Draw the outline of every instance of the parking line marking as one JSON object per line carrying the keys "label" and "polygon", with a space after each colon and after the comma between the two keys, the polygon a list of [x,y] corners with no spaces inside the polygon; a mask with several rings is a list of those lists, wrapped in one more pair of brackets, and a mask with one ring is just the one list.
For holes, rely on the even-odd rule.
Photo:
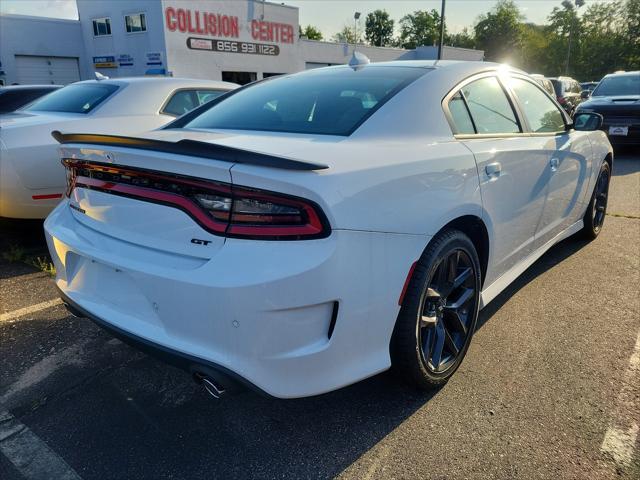
{"label": "parking line marking", "polygon": [[56,298],[56,299],[15,310],[7,313],[0,314],[0,322],[8,321],[43,310],[62,304],[62,300],[60,298]]}
{"label": "parking line marking", "polygon": [[81,478],[70,466],[27,427],[7,411],[0,412],[0,451],[15,467],[21,473],[23,477],[29,480],[57,479],[68,480],[81,480]]}
{"label": "parking line marking", "polygon": [[619,466],[624,468],[630,466],[633,460],[634,449],[640,428],[634,418],[637,414],[638,404],[636,406],[634,389],[640,385],[640,331],[630,359],[628,367],[623,378],[623,385],[618,397],[613,422],[607,430],[600,450],[609,456]]}

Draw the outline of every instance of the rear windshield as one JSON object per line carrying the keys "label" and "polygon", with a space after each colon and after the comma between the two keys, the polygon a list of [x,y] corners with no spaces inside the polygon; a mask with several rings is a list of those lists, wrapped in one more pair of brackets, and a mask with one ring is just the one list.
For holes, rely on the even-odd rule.
{"label": "rear windshield", "polygon": [[116,85],[95,83],[97,84],[75,84],[67,86],[52,93],[36,101],[24,110],[31,111],[44,111],[74,113],[88,113],[95,108],[120,87]]}
{"label": "rear windshield", "polygon": [[12,112],[28,104],[34,100],[45,95],[56,88],[48,88],[43,88],[15,89],[0,90],[0,113],[5,113]]}
{"label": "rear windshield", "polygon": [[408,84],[430,70],[422,68],[406,67],[367,67],[355,70],[348,67],[309,72],[277,78],[256,84],[232,94],[225,100],[214,105],[186,124],[185,128],[229,129],[336,135],[349,135],[377,109]]}
{"label": "rear windshield", "polygon": [[636,95],[640,95],[640,73],[636,75],[624,75],[608,77],[605,78],[601,81],[593,92],[592,96],[615,96]]}

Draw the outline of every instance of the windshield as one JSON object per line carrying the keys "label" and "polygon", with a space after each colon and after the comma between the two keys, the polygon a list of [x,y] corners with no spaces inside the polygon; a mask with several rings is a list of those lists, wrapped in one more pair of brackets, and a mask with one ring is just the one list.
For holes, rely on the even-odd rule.
{"label": "windshield", "polygon": [[119,88],[116,84],[72,84],[56,91],[36,101],[25,109],[27,111],[44,111],[74,113],[88,113],[100,104],[109,96]]}
{"label": "windshield", "polygon": [[268,80],[238,91],[221,102],[217,103],[186,124],[185,128],[229,129],[336,135],[349,135],[377,109],[408,84],[429,71],[423,68],[390,67],[367,67],[355,70],[347,67],[313,71]]}
{"label": "windshield", "polygon": [[592,96],[615,96],[636,95],[640,95],[640,73],[636,75],[623,75],[607,77],[601,81],[593,92]]}

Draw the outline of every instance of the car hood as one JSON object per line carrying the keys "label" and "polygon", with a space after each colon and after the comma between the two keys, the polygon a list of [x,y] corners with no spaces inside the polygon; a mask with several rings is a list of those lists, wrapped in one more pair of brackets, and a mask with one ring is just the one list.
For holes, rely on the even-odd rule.
{"label": "car hood", "polygon": [[579,107],[580,110],[584,110],[589,109],[597,112],[601,111],[606,112],[622,111],[620,112],[640,112],[640,95],[627,95],[623,96],[604,96],[592,97],[588,100],[582,103]]}

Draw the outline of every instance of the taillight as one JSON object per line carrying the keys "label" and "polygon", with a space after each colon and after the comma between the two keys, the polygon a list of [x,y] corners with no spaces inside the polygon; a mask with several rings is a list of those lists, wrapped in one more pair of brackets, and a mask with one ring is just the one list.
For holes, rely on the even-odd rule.
{"label": "taillight", "polygon": [[65,159],[63,163],[67,169],[68,186],[67,197],[77,186],[180,208],[204,228],[214,234],[231,237],[273,240],[287,240],[323,238],[329,235],[330,229],[325,216],[318,206],[307,200],[278,193],[212,181],[127,167],[119,167]]}

